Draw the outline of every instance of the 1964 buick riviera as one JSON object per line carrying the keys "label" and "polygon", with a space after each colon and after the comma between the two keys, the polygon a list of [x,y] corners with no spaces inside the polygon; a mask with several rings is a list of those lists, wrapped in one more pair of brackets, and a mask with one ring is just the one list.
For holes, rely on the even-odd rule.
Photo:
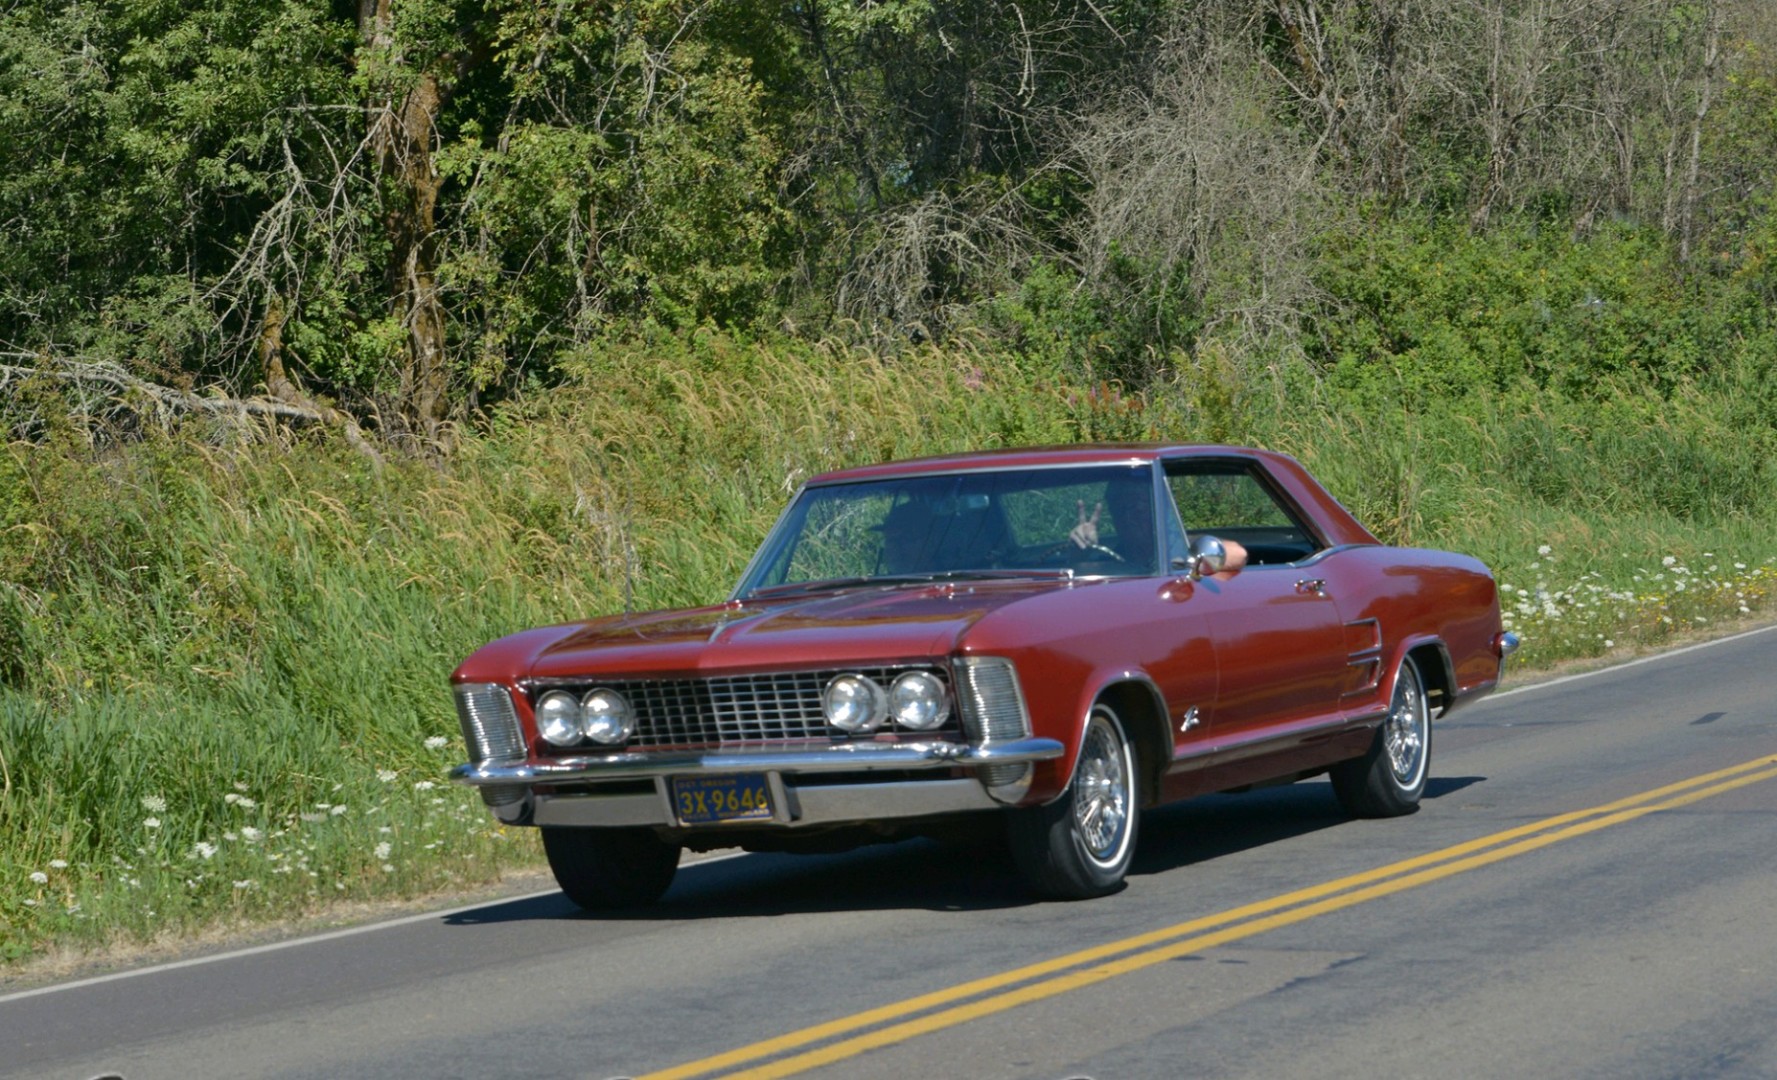
{"label": "1964 buick riviera", "polygon": [[556,879],[572,901],[589,910],[652,903],[669,887],[682,848],[818,849],[925,832],[960,820],[1002,822],[1016,865],[1036,892],[1061,899],[1097,896],[1120,888],[1133,856],[1140,808],[1222,790],[1329,774],[1338,800],[1356,816],[1392,816],[1414,811],[1427,784],[1432,718],[1493,689],[1517,640],[1502,630],[1495,584],[1485,565],[1464,555],[1383,546],[1291,458],[1264,451],[1212,446],[1117,445],[980,453],[850,469],[810,479],[782,516],[723,605],[614,617],[517,633],[477,650],[452,676],[470,760],[452,778],[476,786],[501,822],[538,826]]}

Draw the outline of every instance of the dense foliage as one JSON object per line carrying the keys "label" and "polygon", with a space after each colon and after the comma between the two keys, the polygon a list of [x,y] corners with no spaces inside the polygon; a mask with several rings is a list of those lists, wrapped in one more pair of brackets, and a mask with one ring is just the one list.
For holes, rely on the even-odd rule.
{"label": "dense foliage", "polygon": [[[192,0],[28,0],[0,14],[0,347],[10,351],[9,385],[34,373],[66,382],[119,371],[154,386],[342,404],[361,422],[427,436],[485,403],[559,381],[572,350],[652,325],[841,334],[887,346],[970,333],[1023,355],[1049,353],[1083,377],[1140,381],[1223,355],[1250,364],[1375,362],[1397,355],[1403,336],[1339,332],[1432,279],[1438,261],[1500,258],[1531,229],[1551,295],[1503,277],[1499,300],[1558,312],[1557,345],[1589,341],[1569,316],[1606,282],[1569,277],[1594,236],[1641,245],[1636,277],[1686,291],[1700,278],[1736,281],[1735,305],[1769,303],[1777,123],[1777,13],[1760,0],[1472,0],[1420,6],[1394,0],[822,1],[800,4],[611,0],[555,5],[505,0]],[[1538,355],[1414,338],[1427,357],[1467,348],[1502,376],[1543,375]],[[1377,230],[1419,266],[1360,263]]]}

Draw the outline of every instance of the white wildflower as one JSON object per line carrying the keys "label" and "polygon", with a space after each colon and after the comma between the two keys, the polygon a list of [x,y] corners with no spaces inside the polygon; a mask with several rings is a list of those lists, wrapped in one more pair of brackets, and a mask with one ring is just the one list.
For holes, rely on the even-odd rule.
{"label": "white wildflower", "polygon": [[432,750],[436,750],[444,748],[449,742],[448,738],[441,736],[432,736],[427,738],[424,742],[426,748]]}
{"label": "white wildflower", "polygon": [[333,816],[339,816],[348,813],[348,807],[344,805],[336,805],[330,808],[329,813]]}
{"label": "white wildflower", "polygon": [[429,780],[422,780],[414,784],[414,790],[419,791],[427,791],[431,790],[436,786],[435,783]]}
{"label": "white wildflower", "polygon": [[148,830],[158,830],[161,826],[161,820],[155,817],[147,817],[143,823]]}
{"label": "white wildflower", "polygon": [[143,808],[150,813],[157,814],[165,812],[167,805],[163,797],[155,795],[141,797],[140,802]]}
{"label": "white wildflower", "polygon": [[59,859],[52,859],[48,864],[51,869],[66,869],[69,865],[67,860]]}
{"label": "white wildflower", "polygon": [[1610,639],[1605,639],[1604,644],[1605,648],[1610,648],[1614,647],[1614,640]]}
{"label": "white wildflower", "polygon": [[378,780],[384,783],[389,783],[397,779],[397,774],[394,770],[378,769],[376,773]]}
{"label": "white wildflower", "polygon": [[374,849],[375,858],[379,861],[387,861],[392,851],[392,846],[390,842],[385,841],[377,844]]}
{"label": "white wildflower", "polygon": [[217,850],[216,846],[207,842],[199,841],[194,846],[194,853],[205,860],[209,860],[215,855]]}
{"label": "white wildflower", "polygon": [[38,885],[47,884],[48,880],[48,876],[45,872],[39,871],[34,871],[29,876],[30,881]]}
{"label": "white wildflower", "polygon": [[395,867],[389,863],[382,863],[381,869],[386,873],[392,873],[395,871]]}
{"label": "white wildflower", "polygon": [[1550,555],[1552,551],[1551,545],[1544,544],[1539,546],[1536,553],[1540,556],[1546,557]]}
{"label": "white wildflower", "polygon": [[237,880],[233,881],[233,887],[237,890],[249,890],[256,887],[256,883],[252,880]]}
{"label": "white wildflower", "polygon": [[253,843],[259,841],[262,837],[262,832],[257,828],[249,826],[244,826],[241,830],[241,835],[244,840],[249,843]]}
{"label": "white wildflower", "polygon": [[1668,555],[1662,558],[1662,565],[1666,567],[1673,567],[1677,562],[1676,556]]}
{"label": "white wildflower", "polygon": [[233,842],[239,839],[238,834],[232,831],[225,831],[222,835],[225,841]]}
{"label": "white wildflower", "polygon": [[249,790],[249,785],[243,781],[235,781],[232,786],[238,791],[243,792]]}

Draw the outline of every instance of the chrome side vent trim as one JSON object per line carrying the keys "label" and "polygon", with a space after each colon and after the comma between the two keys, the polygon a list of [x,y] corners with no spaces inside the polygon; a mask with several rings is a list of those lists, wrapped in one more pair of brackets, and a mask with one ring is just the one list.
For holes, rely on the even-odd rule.
{"label": "chrome side vent trim", "polygon": [[[964,657],[956,665],[956,686],[963,724],[971,742],[984,746],[1028,737],[1030,733],[1029,717],[1015,669],[1008,659],[993,657]],[[989,788],[1015,784],[1028,780],[1031,768],[1025,764],[1005,764],[982,767],[977,773]]]}
{"label": "chrome side vent trim", "polygon": [[525,752],[521,729],[510,694],[504,687],[497,684],[459,684],[454,688],[459,719],[470,760],[474,763],[522,758]]}
{"label": "chrome side vent trim", "polygon": [[[526,755],[522,732],[510,694],[503,686],[496,684],[458,684],[454,689],[460,725],[471,762],[476,764],[502,760],[520,760]],[[524,786],[480,786],[479,791],[484,804],[490,807],[510,806],[525,797]]]}

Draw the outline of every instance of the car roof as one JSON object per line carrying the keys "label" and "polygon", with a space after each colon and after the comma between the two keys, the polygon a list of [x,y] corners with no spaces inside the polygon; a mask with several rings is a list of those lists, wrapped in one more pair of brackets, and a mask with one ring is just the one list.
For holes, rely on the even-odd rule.
{"label": "car roof", "polygon": [[1103,464],[1139,464],[1172,457],[1219,456],[1228,457],[1269,458],[1282,456],[1246,447],[1159,443],[1101,443],[967,452],[889,462],[832,471],[809,478],[808,487],[896,476],[1009,468]]}
{"label": "car roof", "polygon": [[1141,464],[1185,458],[1240,459],[1258,464],[1287,498],[1303,510],[1326,544],[1376,544],[1380,542],[1293,457],[1278,452],[1239,446],[1157,443],[1105,443],[971,452],[877,464],[828,472],[808,479],[805,488],[895,477],[1018,468],[1104,464]]}

